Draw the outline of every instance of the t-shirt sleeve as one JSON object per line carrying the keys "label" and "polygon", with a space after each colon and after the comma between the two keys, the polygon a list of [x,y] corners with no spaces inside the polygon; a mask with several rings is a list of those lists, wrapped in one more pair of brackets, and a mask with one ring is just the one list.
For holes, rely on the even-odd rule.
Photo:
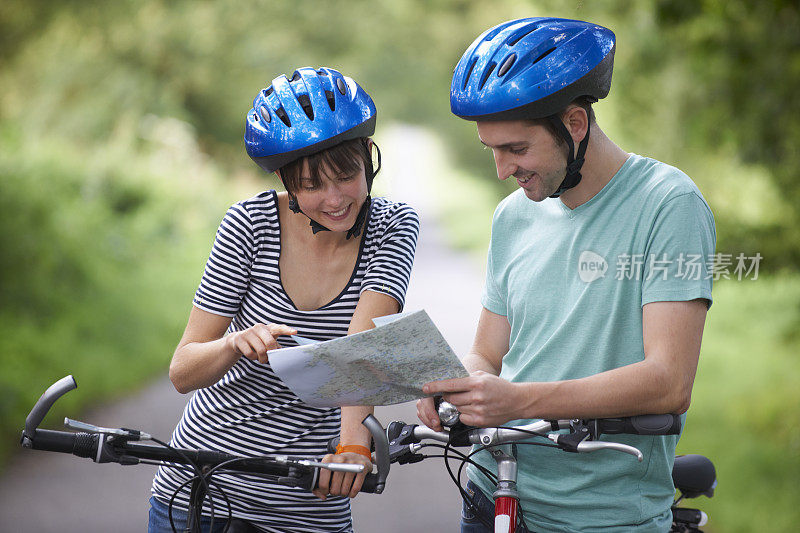
{"label": "t-shirt sleeve", "polygon": [[[482,306],[493,313],[504,316],[508,316],[508,310],[506,294],[497,284],[495,276],[495,267],[493,259],[493,245],[497,243],[491,242],[487,253],[486,277],[481,300]],[[495,213],[493,223],[491,241],[500,233],[497,229],[497,213]]]}
{"label": "t-shirt sleeve", "polygon": [[227,212],[218,228],[211,253],[207,261],[201,281],[194,298],[193,303],[197,308],[215,314],[230,317],[235,316],[248,287],[253,259],[254,247],[253,227],[251,219],[245,207],[241,204],[234,204]]}
{"label": "t-shirt sleeve", "polygon": [[483,293],[481,299],[482,306],[493,313],[504,316],[508,315],[506,300],[497,286],[493,274],[492,252],[490,247],[487,256],[487,261],[486,276]]}
{"label": "t-shirt sleeve", "polygon": [[662,207],[657,214],[652,227],[644,259],[642,282],[642,306],[648,303],[659,301],[687,301],[700,298],[706,299],[710,308],[712,300],[712,279],[708,262],[713,258],[716,242],[716,236],[714,219],[710,209],[704,200],[697,193],[691,192],[670,199]]}
{"label": "t-shirt sleeve", "polygon": [[397,209],[391,214],[383,234],[380,238],[378,248],[369,262],[359,293],[369,290],[388,295],[397,300],[402,311],[411,273],[419,231],[419,222],[418,215],[410,206],[403,204],[397,204]]}

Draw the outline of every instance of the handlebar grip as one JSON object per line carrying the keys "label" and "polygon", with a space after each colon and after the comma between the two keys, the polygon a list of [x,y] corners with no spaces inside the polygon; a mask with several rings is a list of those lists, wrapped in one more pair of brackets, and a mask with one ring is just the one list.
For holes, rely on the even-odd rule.
{"label": "handlebar grip", "polygon": [[597,420],[599,433],[606,434],[619,434],[623,433],[627,434],[646,435],[676,435],[680,433],[681,429],[681,422],[680,415],[668,414],[660,415],[641,415],[629,417],[602,419]]}
{"label": "handlebar grip", "polygon": [[378,479],[378,474],[371,473],[366,475],[360,491],[364,493],[375,493],[376,488]]}
{"label": "handlebar grip", "polygon": [[32,449],[65,453],[69,453],[81,457],[96,458],[99,442],[100,435],[87,433],[74,433],[68,432],[37,429],[31,439],[32,445]]}
{"label": "handlebar grip", "polygon": [[26,418],[25,429],[23,435],[24,437],[31,438],[38,427],[56,400],[69,391],[75,389],[77,385],[72,375],[68,375],[54,383],[43,393]]}

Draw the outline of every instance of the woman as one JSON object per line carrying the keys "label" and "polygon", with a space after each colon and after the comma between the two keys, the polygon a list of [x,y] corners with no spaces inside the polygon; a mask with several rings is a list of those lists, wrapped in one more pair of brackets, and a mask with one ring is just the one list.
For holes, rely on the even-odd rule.
{"label": "woman", "polygon": [[[264,171],[278,174],[287,192],[267,191],[230,207],[219,228],[184,333],[170,364],[170,378],[179,392],[195,391],[174,433],[171,444],[178,447],[215,449],[241,455],[281,454],[311,456],[324,456],[329,438],[341,435],[342,449],[324,460],[366,464],[369,471],[369,432],[359,423],[372,408],[352,407],[337,409],[310,407],[295,396],[270,369],[267,351],[282,346],[296,345],[287,334],[325,340],[373,328],[372,318],[401,311],[411,270],[419,225],[415,212],[408,206],[369,196],[374,174],[371,149],[380,154],[370,137],[375,131],[376,108],[370,98],[356,82],[332,69],[299,68],[290,79],[280,75],[256,97],[247,116],[245,139],[248,154]],[[317,495],[265,482],[256,476],[225,474],[214,477],[230,499],[234,517],[249,520],[265,531],[349,531],[352,527],[348,496],[355,497],[365,475],[322,472]],[[192,476],[188,470],[162,466],[155,475],[149,531],[171,531],[166,510],[173,493]],[[188,489],[181,489],[173,505],[185,516],[188,505]],[[216,524],[224,525],[224,500],[216,497]]]}

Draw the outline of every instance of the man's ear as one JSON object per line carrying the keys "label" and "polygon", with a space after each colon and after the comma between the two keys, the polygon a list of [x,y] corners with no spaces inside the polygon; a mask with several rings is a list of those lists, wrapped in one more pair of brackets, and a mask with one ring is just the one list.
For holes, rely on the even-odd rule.
{"label": "man's ear", "polygon": [[577,146],[585,137],[589,127],[589,120],[588,115],[585,109],[579,106],[572,106],[567,109],[562,118],[563,121],[572,138],[575,145]]}

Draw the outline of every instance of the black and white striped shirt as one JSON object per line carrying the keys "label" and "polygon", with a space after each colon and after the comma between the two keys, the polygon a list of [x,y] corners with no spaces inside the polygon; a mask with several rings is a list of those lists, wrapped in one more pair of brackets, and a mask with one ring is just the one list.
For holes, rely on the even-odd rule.
{"label": "black and white striped shirt", "polygon": [[[368,290],[390,295],[403,305],[412,265],[419,228],[418,217],[410,206],[380,198],[373,199],[363,233],[356,266],[345,288],[330,302],[314,311],[298,310],[282,286],[279,267],[280,237],[277,197],[276,191],[267,191],[229,208],[217,232],[216,239],[193,303],[198,309],[233,318],[228,332],[244,330],[257,323],[285,324],[297,329],[298,335],[319,340],[329,340],[346,334],[361,293]],[[329,439],[339,435],[341,410],[308,406],[293,394],[273,372],[270,366],[242,357],[215,385],[196,391],[188,403],[170,442],[175,447],[219,450],[239,455],[281,454],[307,456],[324,456]],[[321,502],[309,492],[268,483],[259,477],[242,474],[217,474],[214,479],[223,489],[231,501],[234,516],[255,522],[266,531],[283,532],[347,531],[350,526],[350,507],[348,498],[333,497]],[[190,472],[184,469],[161,466],[153,482],[153,494],[166,504],[177,488],[190,478]],[[174,504],[178,509],[188,510],[188,488],[178,494]],[[224,516],[224,499],[216,497],[217,516]],[[290,338],[281,338],[282,346],[294,345]]]}

